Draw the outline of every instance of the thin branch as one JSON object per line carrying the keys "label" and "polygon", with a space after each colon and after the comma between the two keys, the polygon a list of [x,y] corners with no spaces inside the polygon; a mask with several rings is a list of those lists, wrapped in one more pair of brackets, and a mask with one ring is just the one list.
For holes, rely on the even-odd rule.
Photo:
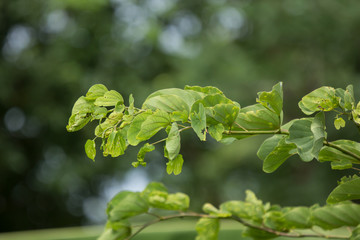
{"label": "thin branch", "polygon": [[166,138],[159,140],[153,143],[150,143],[150,145],[154,145],[167,140],[166,139]]}
{"label": "thin branch", "polygon": [[295,233],[297,234],[292,233],[277,231],[273,229],[263,226],[259,226],[249,223],[238,217],[233,217],[235,216],[222,218],[215,216],[214,216],[207,214],[202,214],[194,212],[181,212],[178,214],[171,215],[165,216],[159,216],[149,213],[147,214],[149,214],[156,217],[157,218],[143,225],[135,232],[127,238],[124,240],[129,240],[131,239],[142,231],[149,226],[157,223],[163,221],[171,219],[187,217],[208,218],[229,219],[234,220],[247,227],[260,230],[263,231],[274,234],[274,235],[287,237],[292,238],[296,238],[311,237],[315,238],[338,239],[348,239],[348,237],[339,236],[335,236],[319,234],[307,234]]}

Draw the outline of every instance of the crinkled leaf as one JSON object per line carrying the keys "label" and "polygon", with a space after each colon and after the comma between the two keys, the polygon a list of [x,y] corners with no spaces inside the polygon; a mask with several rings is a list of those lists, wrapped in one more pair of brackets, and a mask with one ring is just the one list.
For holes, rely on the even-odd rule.
{"label": "crinkled leaf", "polygon": [[88,139],[85,145],[85,150],[86,154],[91,160],[95,161],[96,152],[96,148],[95,141],[93,140]]}
{"label": "crinkled leaf", "polygon": [[100,97],[103,97],[106,92],[108,92],[108,89],[102,84],[95,84],[89,89],[86,95],[86,99],[89,100],[95,100]]}
{"label": "crinkled leaf", "polygon": [[149,207],[146,200],[142,198],[140,193],[136,192],[123,191],[116,195],[108,204],[107,210],[108,218],[111,221],[118,221],[134,216],[147,212]]}
{"label": "crinkled leaf", "polygon": [[78,113],[80,114],[75,114],[70,117],[68,123],[68,124],[66,127],[67,131],[72,132],[77,131],[83,128],[91,119],[91,115],[90,115],[86,113]]}
{"label": "crinkled leaf", "polygon": [[225,129],[223,125],[220,123],[215,125],[211,125],[208,127],[208,131],[211,136],[216,140],[218,141],[222,140],[223,136],[224,135],[222,135]]}
{"label": "crinkled leaf", "polygon": [[[356,178],[349,181],[342,183],[335,188],[330,194],[327,199],[327,203],[337,203],[342,201],[360,199],[360,178]],[[359,223],[360,221],[360,204],[359,206]]]}
{"label": "crinkled leaf", "polygon": [[268,211],[270,212],[266,212],[263,217],[263,223],[266,227],[277,230],[282,231],[286,229],[285,226],[284,228],[285,222],[284,213],[280,211]]}
{"label": "crinkled leaf", "polygon": [[334,88],[325,86],[315,90],[303,97],[299,104],[300,109],[306,114],[309,115],[317,111],[330,111],[337,107],[339,107],[339,97],[336,96],[335,92],[336,92]]}
{"label": "crinkled leaf", "polygon": [[172,160],[176,158],[179,153],[180,149],[180,134],[178,128],[178,126],[176,122],[173,122],[170,131],[166,140],[166,148],[168,152],[169,160]]}
{"label": "crinkled leaf", "polygon": [[102,234],[101,234],[97,240],[123,240],[130,236],[131,234],[131,227],[128,221],[123,221],[125,220],[121,221],[115,221],[117,222],[108,221],[106,225],[105,229]]}
{"label": "crinkled leaf", "polygon": [[110,90],[105,93],[104,96],[100,97],[98,97],[95,101],[95,105],[98,106],[116,106],[116,104],[120,103],[120,104],[124,103],[123,96],[122,98],[121,94],[114,90]]}
{"label": "crinkled leaf", "polygon": [[325,116],[324,112],[320,112],[315,115],[315,116],[312,123],[311,124],[311,130],[313,134],[314,139],[313,140],[313,146],[311,154],[317,159],[320,151],[324,144],[323,144],[325,137],[326,139],[325,124]]}
{"label": "crinkled leaf", "polygon": [[233,104],[218,104],[213,107],[214,115],[215,116],[213,116],[215,120],[225,125],[226,126],[231,127],[236,119],[239,113],[240,108],[237,106]]}
{"label": "crinkled leaf", "polygon": [[134,108],[134,99],[132,94],[130,94],[129,98],[129,102],[128,113],[131,115],[133,115],[135,111]]}
{"label": "crinkled leaf", "polygon": [[201,141],[205,141],[206,139],[206,115],[204,106],[200,103],[199,105],[198,112],[191,112],[190,117],[191,121],[191,125],[193,129],[200,139]]}
{"label": "crinkled leaf", "polygon": [[103,151],[103,155],[106,156],[110,155],[113,157],[117,157],[123,154],[126,148],[126,143],[124,138],[121,132],[121,130],[117,131],[115,131],[111,132],[104,147]]}
{"label": "crinkled leaf", "polygon": [[190,86],[186,85],[184,89],[187,90],[191,90],[197,92],[199,92],[207,94],[223,94],[223,92],[217,88],[212,86],[201,87],[199,86]]}
{"label": "crinkled leaf", "polygon": [[169,175],[172,173],[174,173],[174,175],[176,175],[180,174],[182,170],[182,166],[184,161],[182,155],[180,154],[178,154],[176,158],[172,160],[171,160],[167,163],[167,167],[166,170]]}
{"label": "crinkled leaf", "polygon": [[200,218],[197,223],[196,226],[197,235],[196,240],[216,240],[218,239],[219,225],[220,227],[219,220],[220,219],[214,218]]}
{"label": "crinkled leaf", "polygon": [[171,121],[170,116],[167,112],[160,110],[158,110],[146,118],[144,122],[142,123],[141,128],[139,132],[136,137],[139,140],[144,141],[150,138],[162,129],[170,125]]}
{"label": "crinkled leaf", "polygon": [[93,113],[93,119],[95,119],[99,120],[105,118],[107,116],[108,110],[104,107],[97,107],[97,106],[93,109],[95,109]]}
{"label": "crinkled leaf", "polygon": [[205,203],[202,208],[202,210],[206,213],[222,218],[231,217],[232,214],[229,212],[225,211],[221,211],[215,207],[211,204],[209,203]]}
{"label": "crinkled leaf", "polygon": [[138,165],[140,164],[144,166],[146,165],[146,161],[145,163],[144,160],[146,153],[150,152],[154,150],[155,150],[155,148],[154,146],[149,144],[150,143],[147,143],[143,145],[139,151],[137,155],[137,162],[133,162],[133,166],[136,167],[140,166]]}
{"label": "crinkled leaf", "polygon": [[149,201],[149,199],[150,195],[154,192],[163,192],[167,194],[168,192],[167,188],[161,183],[159,182],[150,182],[142,192],[141,195],[142,193],[143,198]]}

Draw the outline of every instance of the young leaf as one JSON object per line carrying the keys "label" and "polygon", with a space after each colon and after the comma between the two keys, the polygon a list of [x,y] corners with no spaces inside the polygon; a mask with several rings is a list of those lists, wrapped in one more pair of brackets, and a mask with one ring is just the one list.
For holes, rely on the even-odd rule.
{"label": "young leaf", "polygon": [[176,122],[173,122],[170,131],[166,140],[166,148],[168,153],[169,159],[170,160],[172,160],[176,158],[179,153],[180,149],[180,134],[178,128],[178,126]]}
{"label": "young leaf", "polygon": [[178,154],[176,158],[172,160],[171,160],[167,163],[167,167],[166,170],[169,175],[172,173],[174,173],[174,175],[176,175],[180,174],[182,170],[182,166],[184,161],[182,155],[180,154]]}
{"label": "young leaf", "polygon": [[193,129],[200,139],[201,141],[205,141],[206,139],[206,116],[205,109],[202,103],[199,104],[198,112],[191,112],[190,117],[191,121],[191,125]]}
{"label": "young leaf", "polygon": [[345,127],[345,120],[343,118],[339,117],[334,120],[334,125],[337,130],[338,130],[343,127]]}
{"label": "young leaf", "polygon": [[219,225],[220,227],[219,220],[220,219],[214,218],[200,218],[197,223],[196,226],[197,235],[196,240],[216,240],[218,239]]}
{"label": "young leaf", "polygon": [[134,109],[134,99],[132,94],[130,94],[129,99],[129,104],[128,111],[130,115],[133,115],[135,110]]}
{"label": "young leaf", "polygon": [[96,152],[96,148],[95,141],[93,140],[88,139],[85,145],[85,150],[86,154],[91,160],[95,161]]}
{"label": "young leaf", "polygon": [[146,118],[144,122],[142,123],[141,128],[139,132],[136,137],[136,139],[143,141],[147,140],[157,133],[157,132],[166,127],[170,125],[171,122],[170,115],[164,111],[160,110],[158,110]]}
{"label": "young leaf", "polygon": [[110,90],[105,93],[103,97],[100,97],[95,100],[95,105],[98,106],[105,106],[103,107],[112,106],[117,106],[115,105],[119,103],[122,104],[124,103],[123,96],[122,98],[121,94],[114,90]]}

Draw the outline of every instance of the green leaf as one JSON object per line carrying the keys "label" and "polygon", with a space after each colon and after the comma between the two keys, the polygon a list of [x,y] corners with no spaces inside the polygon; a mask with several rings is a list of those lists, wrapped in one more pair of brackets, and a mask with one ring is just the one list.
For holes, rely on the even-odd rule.
{"label": "green leaf", "polygon": [[95,161],[96,152],[96,148],[95,141],[93,140],[88,139],[85,145],[85,151],[87,156],[94,161]]}
{"label": "green leaf", "polygon": [[105,229],[102,234],[101,234],[97,240],[123,240],[130,236],[131,234],[131,227],[128,221],[119,221],[111,222],[113,221],[108,221],[106,225]]}
{"label": "green leaf", "polygon": [[223,92],[217,88],[212,86],[201,87],[199,86],[190,86],[186,85],[184,89],[187,90],[192,90],[192,91],[204,93],[208,95],[211,94],[223,94]]}
{"label": "green leaf", "polygon": [[[360,199],[360,178],[356,178],[349,181],[342,183],[333,190],[330,194],[327,199],[327,203],[334,204],[332,203],[337,203],[342,201]],[[359,223],[360,221],[360,205],[359,207]]]}
{"label": "green leaf", "polygon": [[172,160],[176,158],[179,153],[180,149],[180,134],[178,128],[178,126],[176,122],[173,122],[170,131],[166,140],[166,148],[168,152],[169,160]]}
{"label": "green leaf", "polygon": [[77,131],[83,128],[92,118],[92,113],[94,112],[95,108],[92,101],[87,100],[84,96],[80,96],[82,97],[78,98],[73,107],[71,116],[69,119],[67,127],[66,125],[67,131],[72,132]]}
{"label": "green leaf", "polygon": [[104,147],[103,155],[106,156],[110,155],[113,157],[117,157],[123,154],[126,148],[126,143],[124,138],[121,132],[121,130],[117,131],[115,131],[111,132]]}
{"label": "green leaf", "polygon": [[219,225],[220,227],[219,220],[220,219],[214,218],[200,218],[197,223],[196,226],[197,235],[196,240],[216,240],[218,239]]}
{"label": "green leaf", "polygon": [[232,127],[239,113],[240,108],[237,106],[233,104],[218,104],[213,107],[214,112],[214,116],[213,116],[215,120],[225,125],[225,126]]}
{"label": "green leaf", "polygon": [[159,182],[152,182],[148,184],[141,194],[142,194],[143,198],[149,201],[149,198],[153,192],[163,192],[167,194],[168,192],[167,188],[161,183]]}
{"label": "green leaf", "polygon": [[178,154],[176,158],[172,160],[171,160],[167,163],[167,167],[166,170],[169,175],[172,173],[174,173],[174,175],[176,175],[180,174],[182,170],[182,166],[184,161],[182,155],[180,154]]}
{"label": "green leaf", "polygon": [[89,100],[95,100],[100,97],[103,97],[106,92],[108,92],[108,89],[102,84],[95,84],[89,89],[86,95],[86,99]]}
{"label": "green leaf", "polygon": [[259,158],[263,160],[263,171],[269,173],[273,172],[291,156],[296,153],[296,145],[291,143],[285,143],[286,136],[282,135],[275,135],[267,139],[266,139],[259,149],[257,155],[258,153]]}
{"label": "green leaf", "polygon": [[66,127],[67,131],[72,132],[80,130],[91,120],[91,115],[90,115],[86,113],[79,113],[81,114],[76,114],[72,115],[69,119],[68,124]]}
{"label": "green leaf", "polygon": [[211,136],[217,141],[218,141],[222,140],[223,136],[224,135],[222,135],[225,129],[223,125],[220,123],[215,125],[211,125],[208,127],[208,131]]}
{"label": "green leaf", "polygon": [[104,107],[97,107],[97,106],[93,109],[95,109],[93,113],[93,119],[95,119],[99,120],[105,118],[107,116],[108,110]]}
{"label": "green leaf", "polygon": [[199,105],[198,112],[191,112],[190,117],[191,121],[191,125],[193,129],[200,139],[201,141],[205,141],[206,139],[206,115],[204,106],[200,103]]}
{"label": "green leaf", "polygon": [[315,90],[303,97],[299,104],[300,109],[306,114],[309,115],[317,111],[330,111],[337,107],[339,107],[339,97],[336,96],[335,92],[336,92],[334,88],[325,86]]}
{"label": "green leaf", "polygon": [[167,95],[160,95],[149,98],[144,102],[143,107],[145,109],[150,109],[154,111],[158,109],[168,112],[180,111],[184,111],[189,112],[190,108],[186,101],[182,98],[176,95],[169,94]]}
{"label": "green leaf", "polygon": [[288,229],[300,229],[311,228],[312,225],[310,221],[311,217],[311,210],[307,207],[295,207],[290,210],[286,212],[284,216],[285,220],[285,224]]}
{"label": "green leaf", "polygon": [[314,209],[312,213],[312,220],[313,224],[319,226],[324,229],[332,229],[341,227],[346,226],[350,227],[351,226],[357,226],[360,222],[360,205],[351,203],[346,203],[342,204],[330,205]]}
{"label": "green leaf", "polygon": [[129,98],[129,102],[128,113],[131,115],[133,115],[135,111],[134,108],[134,99],[132,94],[130,94]]}
{"label": "green leaf", "polygon": [[316,121],[313,119],[300,119],[293,122],[289,129],[289,136],[286,140],[287,143],[294,143],[297,147],[298,153],[302,160],[306,162],[310,161],[315,157],[317,157],[318,153],[322,146],[323,132],[321,132],[321,117]]}
{"label": "green leaf", "polygon": [[142,198],[140,193],[136,192],[135,192],[124,191],[119,193],[108,203],[107,212],[108,216],[108,220],[113,221],[118,221],[134,216],[147,212],[149,207],[146,200]]}
{"label": "green leaf", "polygon": [[279,237],[278,236],[272,233],[271,233],[264,231],[258,229],[252,228],[247,227],[243,232],[242,236],[245,237],[250,237],[252,239],[260,240],[273,239],[277,237]]}
{"label": "green leaf", "polygon": [[123,98],[121,95],[121,94],[114,90],[109,90],[111,91],[106,92],[103,97],[98,97],[95,101],[95,105],[98,106],[105,106],[103,107],[112,106],[116,106],[118,103],[123,104],[124,102]]}
{"label": "green leaf", "polygon": [[232,214],[226,211],[221,211],[215,207],[211,204],[209,203],[205,203],[202,208],[202,209],[204,212],[209,214],[215,216],[222,218],[232,217],[231,216]]}
{"label": "green leaf", "polygon": [[279,116],[275,113],[269,110],[260,104],[256,104],[240,109],[238,116],[236,120],[237,125],[242,127],[233,126],[233,130],[241,131],[245,131],[244,129],[249,130],[247,131],[254,130],[258,131],[265,130],[274,130],[279,129],[280,125],[280,120]]}
{"label": "green leaf", "polygon": [[[183,101],[185,101],[188,106],[188,108],[190,108],[194,102],[204,97],[205,95],[201,93],[195,92],[190,90],[186,90],[175,88],[169,88],[167,89],[163,89],[155,92],[149,95],[145,101],[144,104],[147,104],[148,100],[149,100],[154,97],[165,95],[175,95]],[[189,110],[186,111],[189,112]]]}
{"label": "green leaf", "polygon": [[[360,143],[348,140],[338,140],[330,143],[329,142],[330,146],[324,146],[321,150],[319,154],[319,160],[320,162],[331,161],[333,169],[343,170],[344,169],[350,168],[352,167],[352,163],[356,163],[357,164],[360,162],[358,158],[354,158],[356,156],[360,157]],[[341,149],[345,150],[343,151],[340,150]],[[346,152],[343,152],[345,151],[349,152],[347,153]],[[349,153],[353,155],[348,154]]]}
{"label": "green leaf", "polygon": [[133,165],[135,167],[137,167],[139,164],[145,166],[146,164],[146,162],[144,162],[145,154],[154,150],[155,150],[155,148],[154,146],[149,144],[150,143],[147,143],[143,145],[139,151],[137,155],[137,161],[139,162],[134,162]]}
{"label": "green leaf", "polygon": [[147,140],[157,133],[157,132],[166,127],[170,125],[171,122],[170,115],[164,111],[160,110],[158,110],[146,118],[144,122],[142,123],[141,128],[139,132],[136,137],[139,140],[143,141]]}
{"label": "green leaf", "polygon": [[352,234],[349,240],[360,240],[360,225],[358,225],[352,232]]}
{"label": "green leaf", "polygon": [[334,120],[334,125],[337,130],[338,130],[343,127],[345,127],[345,120],[343,118],[339,117]]}
{"label": "green leaf", "polygon": [[336,96],[339,97],[340,101],[339,104],[342,109],[346,111],[348,110],[352,110],[353,107],[355,103],[353,87],[352,85],[348,85],[346,89],[346,90],[340,88],[336,89]]}
{"label": "green leaf", "polygon": [[315,115],[315,116],[312,123],[311,124],[311,130],[313,134],[314,138],[313,146],[311,154],[317,159],[320,151],[324,144],[323,143],[326,137],[325,126],[325,116],[324,112],[320,112]]}
{"label": "green leaf", "polygon": [[136,116],[133,120],[127,132],[127,136],[128,142],[129,144],[134,146],[138,145],[141,141],[135,137],[139,134],[139,133],[141,129],[141,126],[146,119],[152,114],[150,110],[149,111],[143,112]]}
{"label": "green leaf", "polygon": [[259,92],[258,95],[259,98],[258,99],[259,103],[268,108],[271,108],[279,117],[282,111],[283,104],[283,100],[282,83],[280,82],[273,87],[271,92]]}

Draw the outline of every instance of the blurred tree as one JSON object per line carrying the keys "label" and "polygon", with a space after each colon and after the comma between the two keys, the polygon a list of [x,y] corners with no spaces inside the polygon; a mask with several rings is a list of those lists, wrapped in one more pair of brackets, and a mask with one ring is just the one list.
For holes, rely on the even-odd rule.
{"label": "blurred tree", "polygon": [[[241,197],[245,188],[253,189],[263,200],[284,204],[309,204],[317,201],[336,184],[336,176],[330,176],[324,167],[316,163],[295,169],[290,162],[275,174],[267,175],[261,172],[261,164],[254,154],[262,139],[254,138],[252,143],[239,142],[231,146],[205,145],[197,141],[195,136],[189,135],[183,140],[185,163],[184,172],[178,177],[162,175],[164,166],[161,154],[155,152],[146,170],[133,170],[130,165],[135,155],[130,153],[118,160],[98,158],[94,165],[88,162],[83,151],[84,136],[92,136],[91,132],[84,131],[74,134],[66,134],[65,127],[73,102],[93,84],[102,83],[126,96],[133,92],[138,100],[143,100],[152,91],[167,87],[182,87],[186,85],[214,85],[221,88],[229,97],[245,105],[254,102],[256,92],[269,88],[279,81],[283,81],[286,94],[285,117],[294,118],[301,112],[292,107],[305,93],[322,85],[344,87],[348,84],[355,84],[355,90],[359,94],[360,50],[359,39],[360,17],[357,0],[342,2],[321,0],[309,1],[294,0],[250,1],[210,0],[199,2],[187,0],[113,0],[109,1],[93,0],[56,0],[40,1],[14,0],[0,2],[0,40],[1,48],[0,71],[0,140],[1,144],[0,179],[0,231],[4,231],[76,225],[102,221],[103,211],[100,207],[120,188],[133,187],[142,189],[147,181],[164,179],[175,189],[193,195],[195,208],[205,201],[215,203],[228,199],[218,199],[222,195],[231,198]],[[274,195],[269,181],[285,190]],[[305,187],[296,196],[293,185]],[[352,128],[345,130],[348,136],[356,136]],[[235,153],[239,148],[243,149],[241,155]],[[219,182],[226,182],[225,188]],[[311,184],[316,179],[317,185]]]}

